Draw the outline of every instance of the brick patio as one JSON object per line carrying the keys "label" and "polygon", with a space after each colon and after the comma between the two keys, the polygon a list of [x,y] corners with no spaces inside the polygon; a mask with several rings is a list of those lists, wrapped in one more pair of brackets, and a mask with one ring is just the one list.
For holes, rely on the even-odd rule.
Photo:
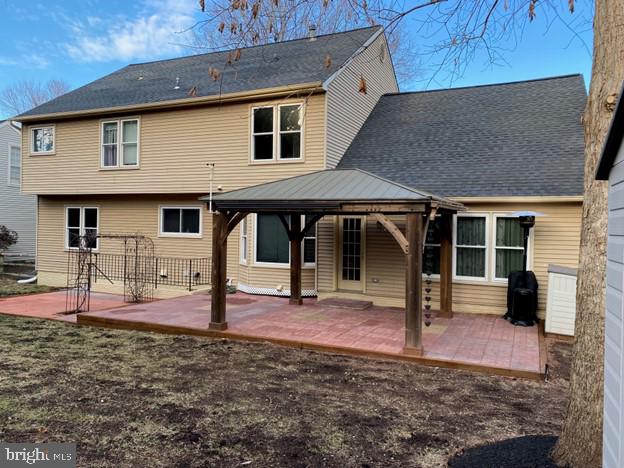
{"label": "brick patio", "polygon": [[[66,291],[55,291],[56,292],[8,297],[9,298],[0,298],[0,314],[5,314],[47,319],[60,320],[76,323],[76,315],[67,315],[63,314],[66,307]],[[90,300],[91,310],[109,309],[115,307],[119,307],[127,305],[123,300],[123,296],[111,294],[98,293],[92,292]]]}
{"label": "brick patio", "polygon": [[[372,307],[363,311],[318,304],[315,299],[306,299],[303,306],[290,306],[287,298],[255,296],[238,293],[227,297],[227,313],[228,329],[224,332],[208,332],[210,317],[210,296],[194,295],[123,307],[92,311],[79,316],[77,323],[177,333],[186,333],[257,340],[262,339],[292,346],[341,351],[352,351],[362,354],[407,358],[402,352],[404,340],[404,310],[397,308]],[[452,319],[434,318],[432,326],[424,328],[423,341],[425,351],[423,357],[413,359],[428,364],[455,367],[496,369],[537,376],[543,371],[540,364],[540,338],[538,327],[515,327],[498,316],[490,315],[456,314]]]}

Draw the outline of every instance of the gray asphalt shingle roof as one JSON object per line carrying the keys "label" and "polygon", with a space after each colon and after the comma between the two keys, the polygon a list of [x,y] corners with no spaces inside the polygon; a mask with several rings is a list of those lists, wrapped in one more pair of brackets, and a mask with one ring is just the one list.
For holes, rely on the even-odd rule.
{"label": "gray asphalt shingle roof", "polygon": [[[272,201],[293,203],[309,201],[365,202],[370,201],[394,201],[401,200],[418,202],[423,201],[442,201],[449,204],[455,205],[435,195],[405,186],[358,169],[328,169],[232,191],[213,195],[213,199],[216,203],[224,201],[229,202],[268,202]],[[207,201],[210,197],[206,196],[200,199]]]}
{"label": "gray asphalt shingle roof", "polygon": [[512,196],[573,196],[583,194],[583,168],[584,140],[581,116],[585,106],[586,94],[582,76],[573,75],[521,82],[424,92],[390,94],[382,97],[339,164],[339,168],[359,168],[408,186],[416,187],[447,197]]}
{"label": "gray asphalt shingle roof", "polygon": [[[335,72],[381,28],[370,27],[345,32],[319,36],[313,41],[307,38],[276,43],[242,49],[240,60],[226,66],[229,51],[225,51],[146,63],[129,65],[113,73],[24,113],[20,117],[152,103],[187,98],[191,88],[196,87],[198,97],[325,81]],[[222,78],[216,81],[208,73],[210,66],[222,72]],[[327,54],[331,57],[331,65],[327,68],[325,62]],[[180,89],[173,89],[178,76]]]}

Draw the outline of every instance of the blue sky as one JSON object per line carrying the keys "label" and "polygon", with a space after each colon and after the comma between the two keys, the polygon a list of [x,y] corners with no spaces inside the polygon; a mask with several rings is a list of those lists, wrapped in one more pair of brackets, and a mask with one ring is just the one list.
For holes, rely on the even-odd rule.
{"label": "blue sky", "polygon": [[[127,64],[188,54],[189,50],[180,45],[192,43],[188,33],[182,32],[202,17],[195,0],[93,0],[37,1],[0,0],[0,88],[22,79],[39,80],[62,78],[75,88],[107,74]],[[574,16],[562,15],[562,19],[539,15],[535,21],[526,25],[522,33],[513,41],[501,44],[504,60],[492,66],[484,52],[476,55],[460,78],[453,81],[452,86],[461,86],[519,80],[572,73],[583,73],[588,84],[591,68],[591,34],[587,21],[591,14],[587,5],[579,5]],[[403,90],[446,87],[451,83],[441,75],[433,82],[429,82],[431,62],[424,61],[414,65],[420,68],[418,78]],[[427,39],[412,32],[412,40],[424,48],[418,52],[425,52]],[[563,22],[573,22],[576,34]],[[414,23],[408,23],[408,31],[416,31]]]}

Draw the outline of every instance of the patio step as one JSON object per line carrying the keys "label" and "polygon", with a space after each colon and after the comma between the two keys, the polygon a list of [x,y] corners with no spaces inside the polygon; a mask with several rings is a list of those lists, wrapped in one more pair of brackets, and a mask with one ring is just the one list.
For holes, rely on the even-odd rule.
{"label": "patio step", "polygon": [[355,300],[339,298],[329,298],[318,301],[317,304],[319,306],[325,306],[335,308],[341,308],[355,310],[364,310],[368,309],[373,306],[373,301]]}

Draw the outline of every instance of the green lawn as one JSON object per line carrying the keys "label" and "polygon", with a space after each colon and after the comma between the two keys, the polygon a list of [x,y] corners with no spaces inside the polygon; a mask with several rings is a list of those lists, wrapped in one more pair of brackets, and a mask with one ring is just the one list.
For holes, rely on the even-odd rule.
{"label": "green lawn", "polygon": [[336,356],[269,345],[77,327],[56,322],[0,316],[0,440],[12,442],[65,441],[78,443],[79,466],[92,467],[222,466],[283,467],[445,466],[448,459],[462,449],[522,435],[558,434],[564,416],[569,345],[553,347],[554,378],[548,383],[518,380],[391,362]]}
{"label": "green lawn", "polygon": [[56,290],[57,288],[42,285],[32,284],[19,284],[13,279],[0,276],[0,297],[40,293],[48,292]]}

